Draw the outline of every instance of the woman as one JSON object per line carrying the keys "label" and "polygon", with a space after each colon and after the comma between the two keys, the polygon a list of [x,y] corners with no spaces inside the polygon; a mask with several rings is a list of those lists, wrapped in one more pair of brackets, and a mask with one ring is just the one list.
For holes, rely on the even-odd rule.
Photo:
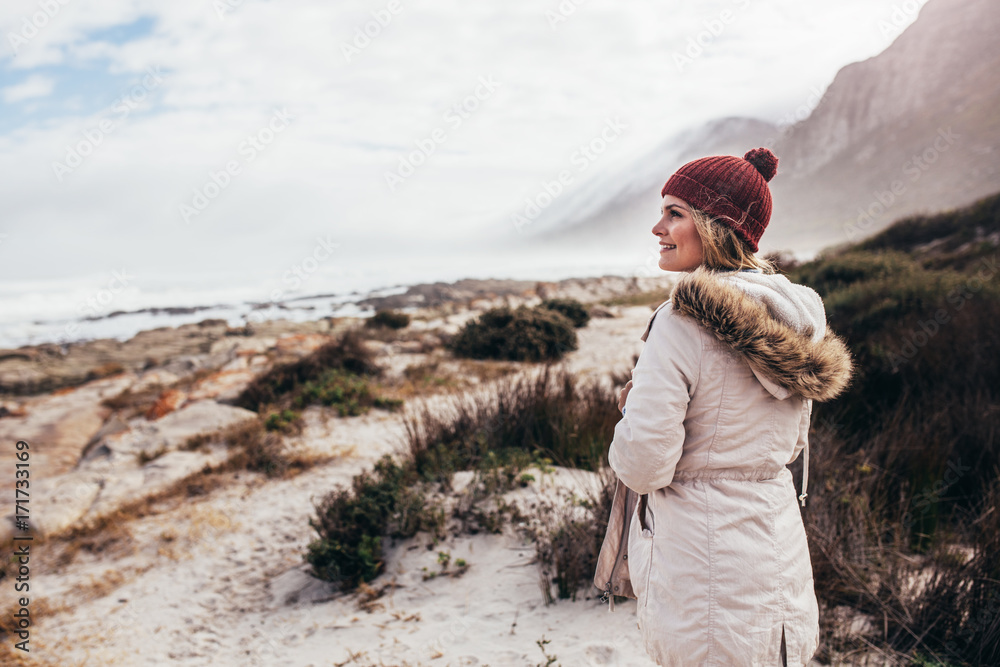
{"label": "woman", "polygon": [[776,172],[777,157],[761,147],[740,158],[729,156],[706,157],[686,164],[662,188],[662,217],[652,230],[660,240],[660,269],[683,272],[668,300],[653,313],[641,340],[646,342],[618,404],[624,415],[615,428],[608,459],[619,480],[594,582],[614,601],[614,595],[636,597],[638,624],[647,653],[661,665],[804,665],[818,647],[818,611],[805,533],[788,464],[805,448],[801,502],[805,502],[808,468],[808,431],[813,401],[826,401],[841,393],[851,377],[851,358],[843,341],[827,329],[823,302],[814,290],[792,282],[754,254],[771,215],[771,198],[767,183]]}

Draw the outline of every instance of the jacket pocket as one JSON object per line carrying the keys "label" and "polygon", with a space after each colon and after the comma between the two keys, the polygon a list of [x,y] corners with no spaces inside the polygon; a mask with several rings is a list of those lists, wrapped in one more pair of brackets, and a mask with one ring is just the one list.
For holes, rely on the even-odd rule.
{"label": "jacket pocket", "polygon": [[637,600],[637,619],[640,630],[644,624],[644,611],[648,603],[648,596],[650,575],[653,562],[653,544],[652,515],[648,507],[648,503],[640,500],[635,509],[636,515],[631,523],[628,550],[628,558],[633,587]]}

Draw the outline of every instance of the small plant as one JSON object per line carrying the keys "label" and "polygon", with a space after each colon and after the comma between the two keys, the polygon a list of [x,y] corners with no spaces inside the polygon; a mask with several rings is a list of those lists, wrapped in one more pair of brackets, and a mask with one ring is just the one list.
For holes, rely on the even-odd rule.
{"label": "small plant", "polygon": [[536,644],[542,652],[543,656],[546,660],[545,664],[539,663],[536,667],[549,667],[554,664],[556,664],[557,658],[555,655],[549,655],[546,649],[546,646],[551,643],[551,640],[546,640],[544,634],[540,640],[536,640]]}
{"label": "small plant", "polygon": [[293,433],[301,430],[301,416],[298,412],[288,409],[287,409],[269,415],[265,422],[265,428],[269,431],[276,431],[284,433]]}

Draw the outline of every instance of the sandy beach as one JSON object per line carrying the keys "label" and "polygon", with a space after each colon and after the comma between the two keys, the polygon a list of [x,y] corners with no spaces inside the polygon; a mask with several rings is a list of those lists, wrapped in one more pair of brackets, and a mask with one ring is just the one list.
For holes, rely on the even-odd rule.
{"label": "sandy beach", "polygon": [[[411,396],[400,414],[377,410],[355,417],[338,417],[328,409],[312,407],[303,411],[304,430],[286,441],[290,449],[318,463],[298,474],[276,479],[245,471],[221,474],[222,483],[202,493],[162,496],[163,490],[227,456],[220,448],[186,452],[179,444],[194,434],[255,416],[225,402],[256,375],[277,362],[309,353],[352,322],[296,324],[269,323],[251,336],[221,336],[198,353],[180,354],[144,369],[127,369],[38,396],[6,396],[0,427],[5,440],[27,439],[34,448],[32,524],[37,533],[57,536],[158,492],[162,494],[139,515],[111,523],[104,531],[73,546],[52,538],[31,552],[31,654],[14,653],[21,664],[44,665],[651,665],[638,641],[634,601],[618,604],[611,614],[596,589],[580,590],[576,599],[546,603],[534,546],[511,528],[500,534],[463,535],[433,545],[423,533],[388,548],[384,573],[354,594],[337,594],[330,585],[310,576],[302,555],[315,533],[308,523],[316,501],[336,485],[346,483],[384,454],[398,452],[404,440],[402,416],[424,404],[446,406],[448,391]],[[462,381],[451,392],[489,390],[489,375],[531,372],[530,364],[475,362],[480,371],[471,372],[469,362],[451,359],[432,341],[436,332],[456,331],[464,321],[496,303],[539,302],[539,294],[484,297],[471,304],[415,313],[406,341],[370,341],[389,377],[400,377],[405,367],[438,359],[438,370]],[[583,377],[597,378],[631,367],[651,306],[598,306],[588,325],[578,331],[579,347],[559,364]],[[527,504],[596,486],[594,473],[554,468],[512,494],[510,500]],[[543,287],[547,297],[573,293],[594,303],[615,293],[668,287],[664,280],[608,285],[592,280]],[[106,398],[151,387],[158,391],[152,409],[129,419],[100,403]],[[160,332],[160,336],[197,337],[198,324]],[[14,606],[12,587],[3,587],[3,609]],[[466,566],[442,565],[442,553]],[[10,483],[12,466],[4,466],[4,481]]]}

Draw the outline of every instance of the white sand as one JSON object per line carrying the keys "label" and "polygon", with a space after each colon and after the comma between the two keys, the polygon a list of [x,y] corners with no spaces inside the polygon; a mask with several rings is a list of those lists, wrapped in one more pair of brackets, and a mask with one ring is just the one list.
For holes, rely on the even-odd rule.
{"label": "white sand", "polygon": [[[359,607],[359,593],[331,598],[329,586],[306,575],[303,553],[315,534],[308,524],[315,502],[337,483],[345,483],[384,453],[393,451],[403,436],[400,416],[376,410],[362,417],[326,420],[315,409],[306,413],[310,424],[296,444],[318,453],[340,454],[339,458],[286,481],[243,472],[232,484],[202,497],[189,498],[182,506],[129,523],[135,549],[96,555],[81,551],[72,563],[57,569],[53,563],[32,572],[32,599],[65,606],[65,611],[41,617],[32,628],[30,665],[545,665],[546,659],[536,642],[547,639],[546,651],[562,665],[651,665],[639,643],[633,601],[617,605],[614,614],[599,602],[597,589],[582,590],[577,600],[545,604],[534,547],[514,534],[464,536],[427,549],[423,534],[386,550],[386,572],[370,584],[376,588],[395,583],[366,610]],[[586,374],[630,367],[631,355],[641,351],[640,335],[651,309],[627,308],[623,319],[594,320],[580,333],[581,349],[569,356],[568,367]],[[425,570],[439,572],[438,551],[450,552],[452,563],[462,557],[470,564],[465,574],[424,579]],[[518,493],[524,498],[545,484],[550,491],[557,482],[542,479]],[[3,590],[3,604],[10,604],[10,590]],[[410,410],[423,400],[408,401]]]}

